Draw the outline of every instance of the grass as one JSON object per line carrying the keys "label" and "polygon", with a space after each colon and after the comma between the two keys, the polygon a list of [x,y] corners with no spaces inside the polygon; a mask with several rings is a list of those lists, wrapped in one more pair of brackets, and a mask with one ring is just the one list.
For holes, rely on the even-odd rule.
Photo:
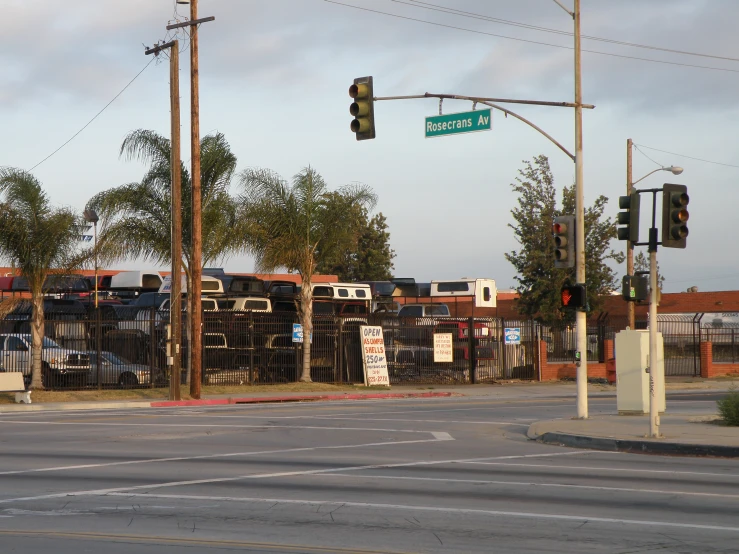
{"label": "grass", "polygon": [[[121,389],[69,391],[33,391],[32,398],[33,403],[105,401],[168,400],[168,388],[145,389]],[[387,387],[369,387],[349,385],[337,385],[321,383],[288,383],[284,384],[244,386],[202,386],[201,397],[205,398],[209,396],[217,395],[244,396],[262,393],[270,393],[301,392],[305,393],[314,392],[339,393],[361,390],[379,390],[388,391]],[[0,404],[14,403],[14,393],[0,393]],[[182,385],[181,396],[183,400],[191,399],[188,386]]]}

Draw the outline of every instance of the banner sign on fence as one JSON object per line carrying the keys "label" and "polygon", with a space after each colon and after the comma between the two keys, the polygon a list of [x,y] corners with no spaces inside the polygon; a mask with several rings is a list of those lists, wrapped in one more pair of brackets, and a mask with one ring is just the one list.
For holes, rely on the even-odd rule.
{"label": "banner sign on fence", "polygon": [[521,328],[504,328],[504,345],[521,345]]}
{"label": "banner sign on fence", "polygon": [[435,333],[433,336],[434,358],[434,363],[445,362],[453,362],[453,349],[452,345],[453,335],[452,333]]}
{"label": "banner sign on fence", "polygon": [[[293,343],[303,343],[303,329],[302,324],[293,323],[293,327],[292,340]],[[312,334],[311,332],[310,341],[312,345]]]}
{"label": "banner sign on fence", "polygon": [[384,340],[383,329],[379,326],[360,326],[360,331],[363,363],[365,386],[390,386]]}

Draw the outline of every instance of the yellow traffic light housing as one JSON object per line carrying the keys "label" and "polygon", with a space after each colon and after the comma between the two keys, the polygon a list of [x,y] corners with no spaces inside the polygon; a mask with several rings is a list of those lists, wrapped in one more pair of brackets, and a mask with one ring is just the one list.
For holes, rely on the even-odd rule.
{"label": "yellow traffic light housing", "polygon": [[354,79],[354,84],[349,87],[349,96],[355,100],[350,106],[350,114],[355,118],[351,123],[350,130],[356,134],[356,140],[375,139],[373,80],[371,76]]}

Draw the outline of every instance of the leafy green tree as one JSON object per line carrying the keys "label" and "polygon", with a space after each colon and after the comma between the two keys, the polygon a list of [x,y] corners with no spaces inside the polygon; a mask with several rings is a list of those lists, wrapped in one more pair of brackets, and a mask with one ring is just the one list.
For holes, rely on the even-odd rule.
{"label": "leafy green tree", "polygon": [[[505,254],[506,259],[517,269],[518,312],[533,317],[548,325],[575,319],[572,314],[561,310],[560,290],[565,281],[575,282],[575,269],[558,269],[554,267],[554,243],[552,233],[553,218],[560,215],[575,213],[575,195],[574,186],[562,188],[562,209],[557,207],[554,179],[546,156],[536,156],[533,161],[524,161],[524,166],[512,187],[519,196],[518,206],[511,211],[515,223],[509,224],[521,249]],[[585,209],[586,256],[586,282],[590,312],[597,311],[603,303],[601,296],[609,294],[617,287],[617,276],[606,262],[622,263],[624,256],[610,248],[610,240],[616,238],[616,221],[603,216],[608,199],[602,195],[597,198],[592,206]]]}
{"label": "leafy green tree", "polygon": [[385,216],[380,212],[369,219],[369,213],[366,207],[358,205],[352,209],[351,233],[348,244],[335,244],[330,250],[325,252],[318,266],[317,271],[323,274],[335,274],[343,282],[389,280],[392,276],[394,251],[390,246],[390,236]]}
{"label": "leafy green tree", "polygon": [[45,282],[48,275],[59,273],[67,273],[81,266],[89,252],[80,253],[78,248],[80,229],[84,222],[80,215],[67,208],[56,208],[52,206],[39,181],[28,172],[12,168],[1,168],[0,173],[0,193],[2,197],[0,204],[0,257],[10,261],[27,280],[31,294],[32,314],[31,328],[32,344],[32,368],[31,389],[43,389],[48,384],[49,370],[42,361],[42,342],[45,324],[43,299]]}
{"label": "leafy green tree", "polygon": [[[358,205],[369,209],[375,205],[376,198],[368,186],[352,185],[343,187],[332,193],[319,173],[309,166],[293,177],[291,185],[271,171],[262,169],[247,169],[240,174],[242,193],[243,216],[250,228],[250,250],[254,255],[258,271],[271,272],[281,267],[298,272],[302,280],[299,308],[299,315],[305,337],[310,337],[312,330],[312,279],[322,261],[322,257],[337,245],[351,242],[352,230],[352,217]],[[303,341],[303,359],[301,381],[310,382],[310,340]]]}
{"label": "leafy green tree", "polygon": [[[120,152],[122,157],[148,163],[149,167],[141,181],[112,188],[96,195],[86,206],[97,211],[101,219],[100,254],[109,261],[124,259],[142,259],[162,265],[171,265],[171,151],[169,139],[149,130],[138,130],[130,133],[123,141]],[[244,237],[237,214],[237,201],[230,193],[231,180],[235,171],[237,160],[221,132],[201,138],[202,249],[202,264],[206,266],[224,259],[244,249]],[[191,180],[184,164],[181,168],[182,184],[182,212],[183,260],[188,281],[190,277],[191,257]]]}

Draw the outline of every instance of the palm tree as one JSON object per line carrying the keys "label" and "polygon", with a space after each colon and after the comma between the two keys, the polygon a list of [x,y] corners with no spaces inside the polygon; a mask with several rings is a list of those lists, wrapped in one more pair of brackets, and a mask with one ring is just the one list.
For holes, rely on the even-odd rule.
{"label": "palm tree", "polygon": [[[109,261],[120,259],[141,259],[164,265],[171,264],[171,197],[170,140],[150,130],[138,130],[130,133],[123,141],[119,154],[128,159],[136,159],[149,164],[149,168],[141,181],[113,188],[98,194],[88,202],[87,207],[96,210],[101,217],[100,254]],[[237,203],[229,191],[237,161],[222,133],[202,137],[201,144],[202,244],[202,264],[207,265],[222,260],[228,256],[244,249],[244,238],[237,215]],[[189,281],[191,262],[191,183],[190,176],[183,164],[182,168],[183,260],[186,274]]]}
{"label": "palm tree", "polygon": [[[247,169],[240,174],[242,208],[246,224],[250,225],[250,250],[254,255],[258,271],[271,272],[280,267],[297,271],[302,279],[299,308],[299,315],[303,329],[303,337],[310,337],[312,330],[312,278],[323,253],[332,251],[336,246],[352,239],[352,227],[349,223],[355,205],[374,207],[376,197],[368,186],[352,185],[340,189],[335,193],[331,193],[322,177],[309,166],[293,177],[291,185],[271,171],[260,169]],[[303,340],[303,365],[300,381],[310,382],[310,340]]]}
{"label": "palm tree", "polygon": [[42,372],[42,341],[44,334],[44,312],[43,305],[44,285],[47,275],[57,272],[66,273],[79,266],[86,258],[86,254],[80,255],[78,249],[80,229],[84,224],[82,217],[69,209],[52,207],[39,181],[25,170],[3,167],[0,171],[0,195],[4,195],[0,207],[0,257],[12,262],[23,277],[27,279],[32,299],[32,322],[31,326],[32,344],[32,372],[31,389],[43,389]]}

